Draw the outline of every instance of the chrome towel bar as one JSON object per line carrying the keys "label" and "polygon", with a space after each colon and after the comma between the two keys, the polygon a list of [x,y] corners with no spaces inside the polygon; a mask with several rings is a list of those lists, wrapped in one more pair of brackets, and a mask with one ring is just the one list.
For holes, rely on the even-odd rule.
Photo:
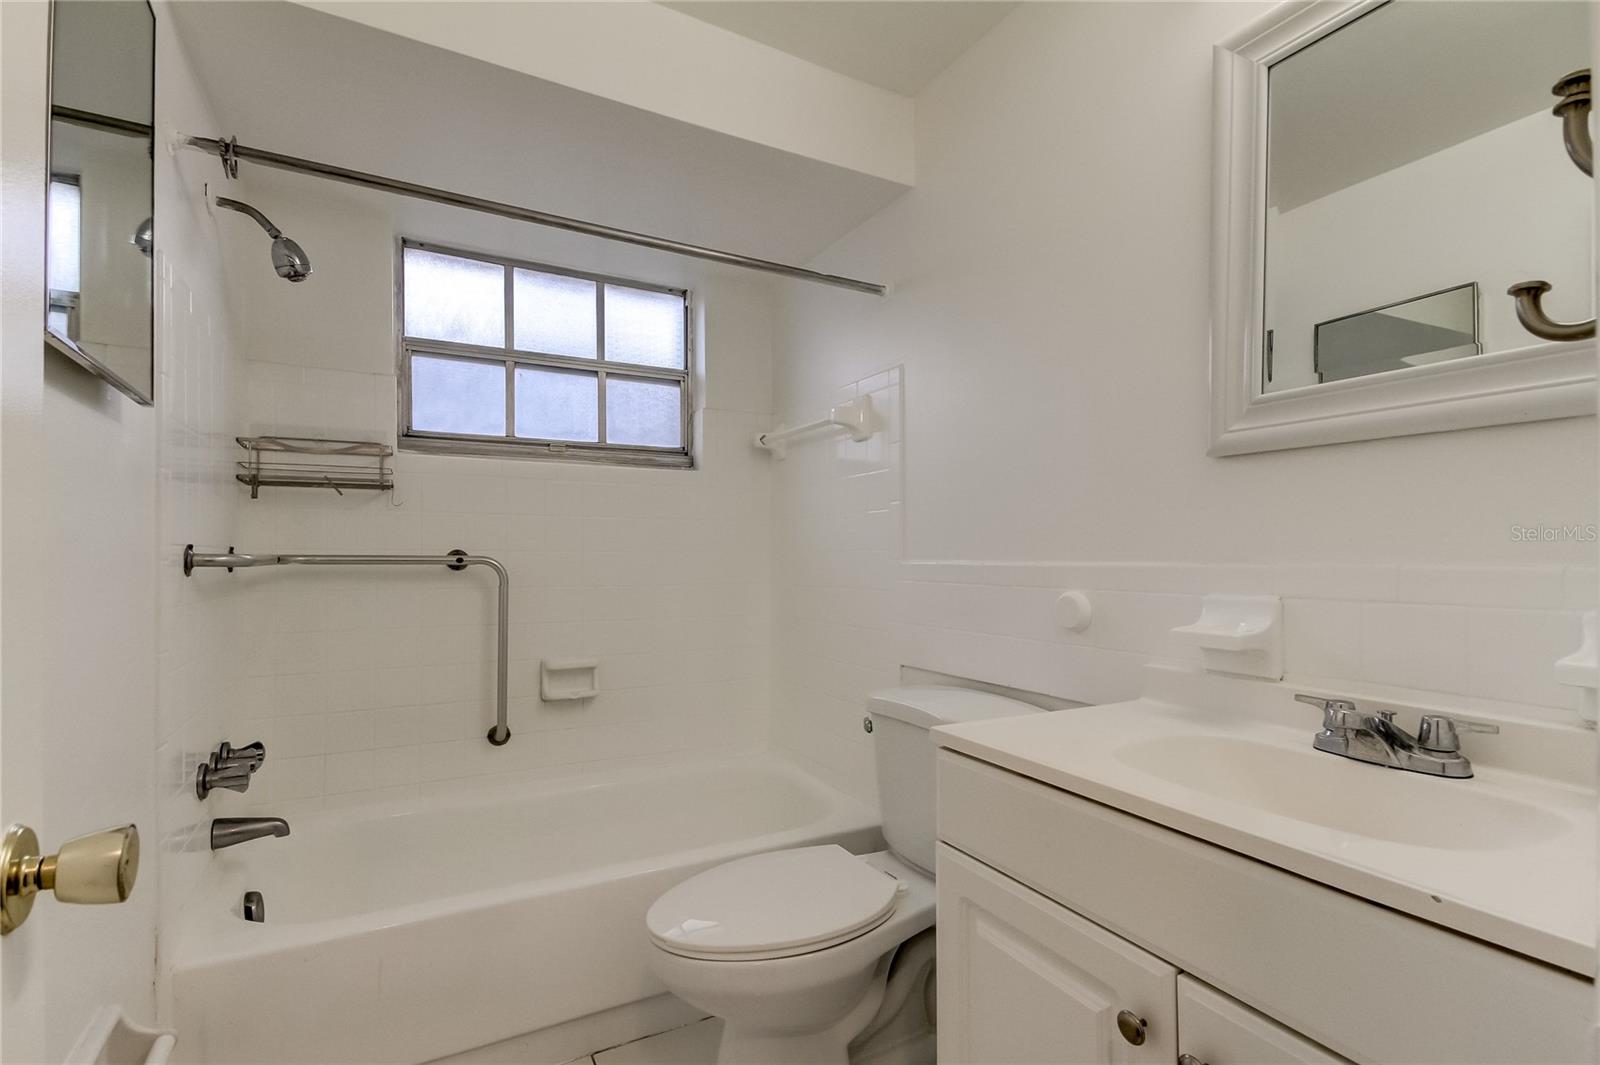
{"label": "chrome towel bar", "polygon": [[497,665],[497,704],[496,723],[486,734],[491,745],[502,746],[511,738],[508,723],[508,663],[509,575],[502,563],[492,557],[472,555],[458,549],[441,555],[373,554],[250,554],[236,552],[231,546],[226,553],[198,553],[192,544],[185,546],[182,569],[187,577],[197,568],[224,568],[231,571],[237,568],[289,565],[327,566],[443,566],[457,572],[472,566],[484,566],[494,571],[498,580]]}

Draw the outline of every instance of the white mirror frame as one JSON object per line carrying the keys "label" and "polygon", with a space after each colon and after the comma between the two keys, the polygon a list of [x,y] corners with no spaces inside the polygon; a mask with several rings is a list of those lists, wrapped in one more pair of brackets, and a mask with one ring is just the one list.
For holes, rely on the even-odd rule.
{"label": "white mirror frame", "polygon": [[[1594,341],[1556,343],[1531,340],[1527,347],[1261,395],[1256,387],[1264,327],[1268,67],[1388,0],[1319,0],[1282,4],[1215,47],[1213,103],[1214,120],[1211,375],[1212,383],[1212,455],[1229,455],[1596,414],[1596,351]],[[1561,137],[1559,121],[1551,118],[1551,137]],[[1483,299],[1511,299],[1505,293],[1485,292]]]}

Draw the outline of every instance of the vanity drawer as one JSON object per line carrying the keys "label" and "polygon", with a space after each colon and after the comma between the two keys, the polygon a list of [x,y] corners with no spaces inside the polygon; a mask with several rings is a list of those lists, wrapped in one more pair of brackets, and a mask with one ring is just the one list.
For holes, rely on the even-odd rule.
{"label": "vanity drawer", "polygon": [[1066,906],[1340,1054],[1371,1062],[1593,1062],[1594,983],[1482,943],[960,754],[942,750],[939,757],[939,833],[941,840]]}

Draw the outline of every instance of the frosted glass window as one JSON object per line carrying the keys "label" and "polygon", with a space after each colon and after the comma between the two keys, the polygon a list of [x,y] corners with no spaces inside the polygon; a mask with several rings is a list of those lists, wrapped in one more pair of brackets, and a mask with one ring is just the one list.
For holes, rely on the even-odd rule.
{"label": "frosted glass window", "polygon": [[674,448],[682,445],[682,416],[681,387],[678,383],[608,376],[606,384],[607,424],[607,440],[611,443]]}
{"label": "frosted glass window", "polygon": [[518,350],[592,359],[597,356],[596,283],[586,279],[516,268],[514,275],[514,344]]}
{"label": "frosted glass window", "polygon": [[693,392],[684,341],[689,302],[686,292],[645,287],[647,282],[597,280],[552,266],[406,242],[402,246],[403,333],[400,347],[409,382],[400,416],[402,437],[413,437],[416,450],[483,452],[488,441],[496,452],[601,459],[629,465],[691,466],[687,408]]}
{"label": "frosted glass window", "polygon": [[411,357],[411,427],[419,431],[481,436],[504,436],[506,432],[506,369],[504,363],[432,357],[416,354]]}
{"label": "frosted glass window", "polygon": [[685,307],[684,299],[678,295],[607,285],[605,291],[605,357],[607,361],[632,363],[672,369],[683,369],[685,365],[684,335]]}
{"label": "frosted glass window", "polygon": [[504,266],[410,247],[404,251],[404,297],[405,331],[408,336],[484,346],[505,347]]}
{"label": "frosted glass window", "polygon": [[48,286],[52,291],[80,292],[80,243],[81,191],[78,185],[62,181],[51,181],[48,186],[48,237],[47,264]]}
{"label": "frosted glass window", "polygon": [[522,438],[594,443],[599,441],[598,375],[589,372],[520,366],[515,370],[515,434]]}

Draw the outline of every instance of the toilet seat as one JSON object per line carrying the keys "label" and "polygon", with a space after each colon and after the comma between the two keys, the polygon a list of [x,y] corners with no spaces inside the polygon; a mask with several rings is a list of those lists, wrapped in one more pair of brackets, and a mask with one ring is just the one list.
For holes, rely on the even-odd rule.
{"label": "toilet seat", "polygon": [[905,887],[899,880],[834,844],[760,854],[735,860],[696,875],[664,893],[649,909],[645,923],[656,946],[678,956],[717,961],[751,961],[790,957],[824,949],[855,939],[882,924],[893,914]]}

